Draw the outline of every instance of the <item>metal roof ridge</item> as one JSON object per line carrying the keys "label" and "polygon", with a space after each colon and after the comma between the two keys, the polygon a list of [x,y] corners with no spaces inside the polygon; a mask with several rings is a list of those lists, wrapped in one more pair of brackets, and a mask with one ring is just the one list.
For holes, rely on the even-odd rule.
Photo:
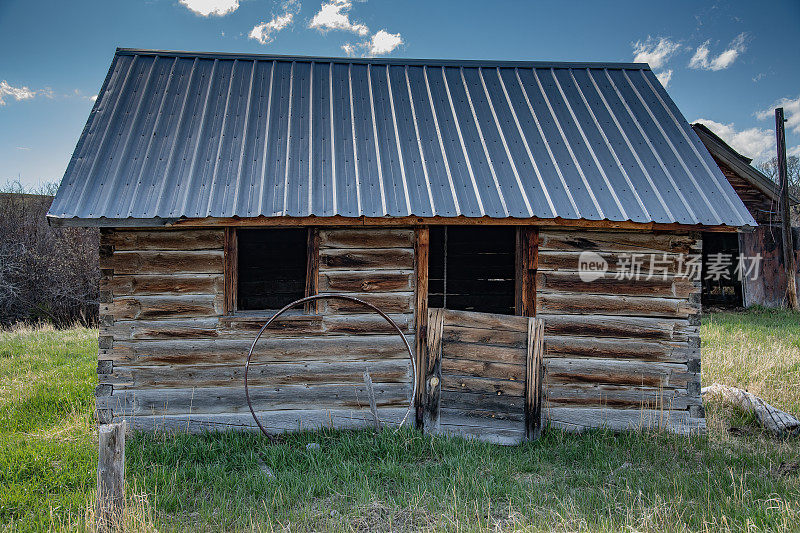
{"label": "metal roof ridge", "polygon": [[147,49],[116,47],[116,55],[139,55],[177,57],[196,57],[214,59],[243,59],[273,61],[329,62],[339,63],[404,65],[493,67],[502,66],[512,67],[563,68],[579,68],[652,70],[648,63],[622,62],[592,62],[505,60],[481,59],[446,59],[424,58],[382,58],[340,57],[301,55],[245,53],[231,52],[212,52],[173,50]]}

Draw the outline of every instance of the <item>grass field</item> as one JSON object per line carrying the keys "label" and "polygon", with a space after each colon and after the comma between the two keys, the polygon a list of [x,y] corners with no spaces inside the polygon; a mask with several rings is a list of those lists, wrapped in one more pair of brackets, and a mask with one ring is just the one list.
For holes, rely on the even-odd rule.
{"label": "grass field", "polygon": [[[538,442],[517,447],[498,447],[452,439],[430,439],[413,432],[323,432],[292,435],[273,447],[256,434],[140,435],[127,442],[127,474],[130,512],[126,522],[129,530],[339,530],[343,531],[406,530],[718,531],[800,530],[800,441],[778,441],[759,432],[748,418],[713,405],[708,410],[710,434],[689,439],[653,433],[592,433],[574,435],[551,431]],[[91,524],[91,504],[95,482],[96,434],[91,416],[97,330],[17,329],[0,334],[0,530],[87,529]],[[714,381],[744,387],[797,416],[800,410],[800,315],[783,312],[753,311],[741,314],[718,313],[706,318],[702,328],[704,385]],[[321,444],[318,450],[305,449],[308,442]],[[734,434],[727,430],[732,425],[744,428]]]}

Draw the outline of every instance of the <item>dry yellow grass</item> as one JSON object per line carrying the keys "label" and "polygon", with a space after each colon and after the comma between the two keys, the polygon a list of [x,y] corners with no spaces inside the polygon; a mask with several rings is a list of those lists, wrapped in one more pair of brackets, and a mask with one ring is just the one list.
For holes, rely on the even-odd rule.
{"label": "dry yellow grass", "polygon": [[782,410],[800,418],[800,313],[778,310],[755,309],[744,313],[718,313],[707,315],[701,328],[702,348],[702,385],[706,386],[716,382],[741,388],[749,391]]}

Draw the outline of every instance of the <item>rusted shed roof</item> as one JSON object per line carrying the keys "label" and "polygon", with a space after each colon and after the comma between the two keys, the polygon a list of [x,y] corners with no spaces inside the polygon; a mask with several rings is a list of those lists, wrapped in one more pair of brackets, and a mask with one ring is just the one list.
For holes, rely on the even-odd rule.
{"label": "rusted shed roof", "polygon": [[[752,186],[766,195],[771,199],[777,201],[780,192],[778,184],[752,165],[752,159],[741,154],[729,145],[702,123],[693,123],[692,127],[710,153],[724,163],[739,176],[749,182]],[[790,203],[794,205],[800,202],[796,197],[790,194]]]}
{"label": "rusted shed roof", "polygon": [[647,64],[351,59],[192,53],[119,49],[65,174],[49,215],[54,221],[115,225],[123,221],[133,225],[195,217],[309,216],[551,218],[740,226],[756,224]]}

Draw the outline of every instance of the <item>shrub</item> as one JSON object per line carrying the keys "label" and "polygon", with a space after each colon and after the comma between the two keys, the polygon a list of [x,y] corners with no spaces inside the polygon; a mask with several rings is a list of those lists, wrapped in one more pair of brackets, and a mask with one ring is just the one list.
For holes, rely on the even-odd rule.
{"label": "shrub", "polygon": [[85,325],[96,324],[98,316],[98,288],[99,276],[98,255],[99,233],[97,229],[51,226],[45,217],[52,202],[55,185],[48,185],[36,191],[25,190],[17,181],[0,189],[0,326],[7,326],[19,322],[51,322],[58,328],[78,322]]}

